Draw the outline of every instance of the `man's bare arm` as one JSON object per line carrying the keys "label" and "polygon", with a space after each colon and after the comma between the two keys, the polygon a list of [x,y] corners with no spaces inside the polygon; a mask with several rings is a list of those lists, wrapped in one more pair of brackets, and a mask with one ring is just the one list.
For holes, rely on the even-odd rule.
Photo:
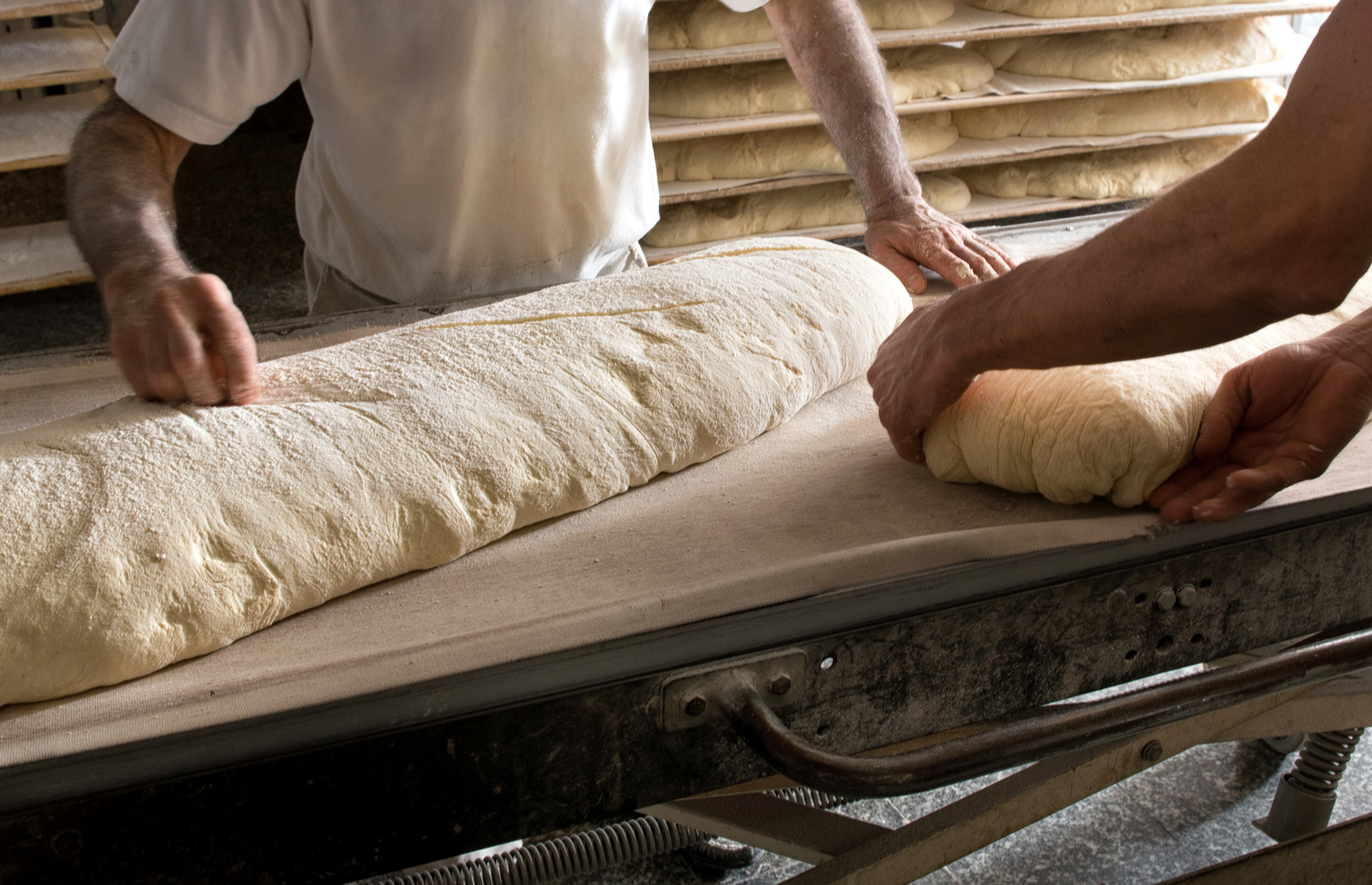
{"label": "man's bare arm", "polygon": [[928,266],[960,286],[988,280],[1009,269],[1011,261],[995,247],[932,208],[922,198],[920,186],[906,159],[898,122],[888,94],[884,62],[855,0],[770,0],[764,7],[792,68],[834,140],[855,180],[869,223],[866,241],[869,254],[897,274],[914,293],[923,292],[926,284],[918,265]]}
{"label": "man's bare arm", "polygon": [[869,374],[884,422],[902,456],[918,461],[922,430],[982,371],[1004,368],[1037,368],[1138,358],[1201,347],[1242,335],[1288,315],[1325,311],[1337,305],[1368,267],[1372,251],[1372,55],[1363,36],[1372,32],[1372,3],[1340,4],[1322,29],[1295,78],[1283,107],[1262,134],[1231,156],[1080,247],[1053,258],[1028,262],[1000,279],[959,292],[912,315],[883,346]]}
{"label": "man's bare arm", "polygon": [[143,115],[115,95],[89,118],[74,141],[68,172],[68,212],[74,237],[97,279],[110,323],[111,347],[121,369],[139,396],[175,402],[189,399],[206,405],[224,402],[248,403],[259,395],[254,342],[226,287],[216,276],[195,273],[176,245],[172,194],[175,174],[191,144]]}

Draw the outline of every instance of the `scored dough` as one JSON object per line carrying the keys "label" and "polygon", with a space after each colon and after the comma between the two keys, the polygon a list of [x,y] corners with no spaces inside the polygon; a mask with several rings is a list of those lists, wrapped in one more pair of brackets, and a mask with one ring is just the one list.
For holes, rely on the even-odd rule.
{"label": "scored dough", "polygon": [[967,483],[984,482],[1017,492],[1040,493],[1050,500],[1066,504],[1087,502],[1095,496],[1107,496],[1119,507],[1137,507],[1163,481],[1190,459],[1203,412],[1225,371],[1276,346],[1317,336],[1372,305],[1372,281],[1364,278],[1337,311],[1319,316],[1299,316],[1267,327],[1252,335],[1207,349],[1135,361],[1034,371],[1016,370],[983,373],[956,403],[936,418],[924,434],[923,447],[929,469],[942,480]]}
{"label": "scored dough", "polygon": [[1260,18],[986,41],[969,41],[965,47],[983,56],[999,70],[1019,74],[1096,81],[1164,80],[1270,62],[1280,57],[1293,32],[1287,24],[1271,18]]}
{"label": "scored dough", "polygon": [[[746,13],[735,13],[716,0],[673,0],[655,3],[648,16],[649,49],[715,49],[736,45],[775,41],[775,35],[764,10],[759,9]],[[950,18],[955,10],[954,0],[859,0],[868,26],[874,30],[902,30],[926,28]]]}
{"label": "scored dough", "polygon": [[[803,127],[672,142],[660,142],[654,145],[659,182],[762,178],[799,171],[844,172],[848,170],[824,127]],[[958,133],[951,123],[951,114],[945,111],[900,117],[900,127],[907,158],[914,160],[942,152],[956,143]]]}
{"label": "scored dough", "polygon": [[986,10],[1040,18],[1097,17],[1164,9],[1252,2],[1263,2],[1263,0],[967,0],[969,5]]}
{"label": "scored dough", "polygon": [[[707,67],[652,74],[649,80],[650,113],[654,115],[702,119],[804,111],[811,109],[810,100],[785,61],[777,61]],[[887,80],[895,105],[941,95],[951,95],[979,88],[994,76],[994,69],[980,55],[953,47],[937,45],[887,51]]]}
{"label": "scored dough", "polygon": [[956,174],[966,182],[971,191],[999,198],[1014,199],[1030,196],[1095,199],[1147,197],[1217,163],[1247,140],[1248,136],[1221,137],[1184,140],[1140,147],[1097,151],[1091,153],[958,169]]}
{"label": "scored dough", "polygon": [[668,472],[714,457],[776,426],[817,396],[864,374],[879,345],[912,305],[892,273],[855,251],[818,241],[783,238],[749,243],[657,267],[553,288],[332,347],[262,364],[262,402],[247,407],[168,406],[130,397],[81,415],[0,437],[0,663],[0,704],[46,699],[143,675],[182,659],[205,654],[300,610],[389,577],[445,563],[525,525],[581,509]]}
{"label": "scored dough", "polygon": [[[643,237],[643,244],[657,248],[675,247],[733,239],[760,234],[862,223],[865,216],[853,183],[845,181],[826,184],[802,186],[665,206],[658,224]],[[946,213],[956,212],[967,206],[971,197],[965,184],[949,173],[919,173],[924,198],[933,208]]]}
{"label": "scored dough", "polygon": [[1118,136],[1138,133],[1170,131],[1222,124],[1267,122],[1276,110],[1285,94],[1283,88],[1263,80],[1242,80],[1135,92],[960,110],[951,113],[958,134],[972,139],[999,139],[1011,137],[1053,137]]}

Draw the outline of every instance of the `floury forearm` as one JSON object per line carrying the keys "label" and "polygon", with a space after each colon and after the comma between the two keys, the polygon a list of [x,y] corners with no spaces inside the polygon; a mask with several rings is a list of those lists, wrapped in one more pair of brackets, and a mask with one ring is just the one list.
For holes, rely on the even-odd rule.
{"label": "floury forearm", "polygon": [[176,170],[190,144],[152,123],[115,96],[88,119],[75,140],[67,172],[69,220],[75,240],[104,290],[110,274],[169,279],[191,273],[176,244],[172,191]]}

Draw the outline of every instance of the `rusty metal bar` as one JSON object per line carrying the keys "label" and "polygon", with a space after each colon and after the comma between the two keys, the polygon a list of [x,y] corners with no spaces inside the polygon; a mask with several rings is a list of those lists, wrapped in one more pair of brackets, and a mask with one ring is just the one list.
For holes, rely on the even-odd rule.
{"label": "rusty metal bar", "polygon": [[1372,666],[1372,628],[1364,628],[1346,634],[1301,645],[1263,659],[1201,673],[1092,702],[1043,706],[1012,721],[990,724],[986,730],[897,755],[871,758],[840,755],[808,744],[788,729],[751,685],[730,685],[717,699],[740,734],[775,769],[798,783],[847,796],[882,797],[915,793],[1114,740],[1125,739],[1168,724],[1284,690],[1310,685]]}

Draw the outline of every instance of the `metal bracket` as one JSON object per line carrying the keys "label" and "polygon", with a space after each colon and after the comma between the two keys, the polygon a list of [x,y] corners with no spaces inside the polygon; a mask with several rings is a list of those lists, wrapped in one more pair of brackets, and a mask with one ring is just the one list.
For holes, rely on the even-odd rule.
{"label": "metal bracket", "polygon": [[716,664],[679,672],[665,682],[662,689],[661,724],[664,730],[670,732],[707,724],[726,722],[728,717],[718,700],[729,686],[744,685],[752,687],[770,708],[777,709],[793,704],[805,696],[810,688],[808,657],[803,650],[792,649],[735,659],[725,664]]}

